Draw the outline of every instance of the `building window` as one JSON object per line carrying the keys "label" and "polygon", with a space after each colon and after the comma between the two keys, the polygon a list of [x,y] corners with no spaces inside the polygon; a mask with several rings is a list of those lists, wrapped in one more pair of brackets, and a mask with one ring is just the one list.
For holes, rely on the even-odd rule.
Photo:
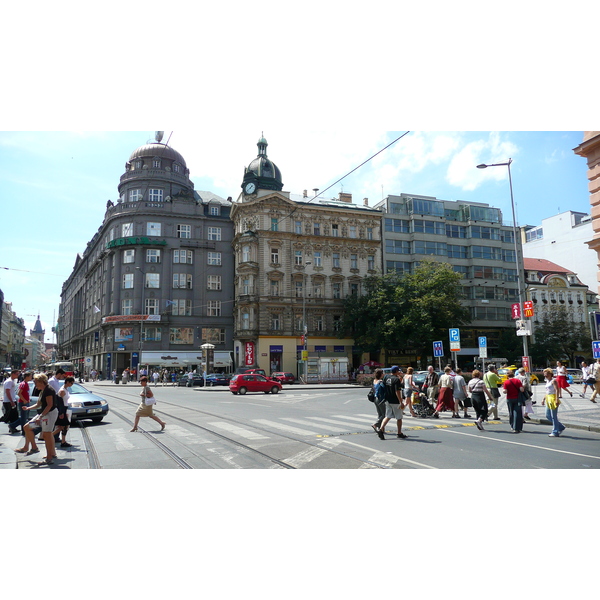
{"label": "building window", "polygon": [[487,227],[481,226],[473,226],[473,224],[470,228],[470,238],[481,239],[500,240],[500,233],[498,228]]}
{"label": "building window", "polygon": [[193,251],[189,250],[174,250],[173,255],[173,263],[178,264],[193,264]]}
{"label": "building window", "polygon": [[352,238],[356,238],[357,236],[357,227],[353,225],[349,226],[349,237]]}
{"label": "building window", "polygon": [[516,262],[516,257],[515,252],[513,249],[509,250],[507,249],[503,249],[502,254],[503,260],[506,262]]}
{"label": "building window", "polygon": [[447,255],[449,258],[466,259],[467,257],[467,246],[462,246],[447,244]]}
{"label": "building window", "polygon": [[161,236],[161,223],[149,222],[147,224],[147,236]]}
{"label": "building window", "polygon": [[313,255],[314,262],[313,263],[315,267],[321,267],[322,265],[322,255],[320,251],[318,252],[314,252]]}
{"label": "building window", "polygon": [[191,239],[191,225],[178,224],[177,227],[177,237],[181,239]]}
{"label": "building window", "polygon": [[144,314],[149,315],[155,315],[159,314],[159,300],[150,298],[151,299],[145,299],[144,304],[145,304],[144,309]]}
{"label": "building window", "polygon": [[316,298],[322,298],[323,294],[323,284],[321,283],[316,283],[314,287],[314,294]]}
{"label": "building window", "polygon": [[208,252],[207,255],[207,264],[209,265],[218,266],[222,265],[221,252]]}
{"label": "building window", "polygon": [[303,258],[302,251],[295,251],[295,265],[300,266],[303,264]]}
{"label": "building window", "polygon": [[336,299],[341,299],[341,283],[339,282],[334,282],[332,286],[333,292],[333,298]]}
{"label": "building window", "polygon": [[243,314],[242,312],[242,329],[246,330],[250,328],[250,316],[248,312],[244,312]]}
{"label": "building window", "polygon": [[333,328],[335,332],[340,332],[341,328],[342,319],[340,315],[334,315],[333,318]]}
{"label": "building window", "polygon": [[314,329],[317,331],[322,332],[324,329],[324,320],[322,315],[319,315],[314,317]]}
{"label": "building window", "polygon": [[208,301],[207,306],[207,316],[211,316],[216,317],[221,316],[221,301]]}
{"label": "building window", "polygon": [[174,301],[171,305],[172,309],[172,315],[179,316],[192,316],[192,300],[179,299]]}
{"label": "building window", "polygon": [[125,250],[123,253],[123,263],[134,263],[135,259],[135,252],[134,248],[129,250]]}
{"label": "building window", "polygon": [[413,220],[413,231],[416,233],[423,233],[441,235],[445,235],[446,231],[445,224],[441,222],[437,222],[425,220]]}
{"label": "building window", "polygon": [[332,260],[333,268],[340,268],[340,254],[338,253],[333,253],[332,256]]}
{"label": "building window", "polygon": [[394,272],[400,274],[406,274],[411,272],[411,262],[393,261],[386,261],[386,272],[390,273]]}
{"label": "building window", "polygon": [[160,159],[153,159],[153,168],[159,169],[161,167],[161,163]]}
{"label": "building window", "polygon": [[277,331],[280,329],[280,316],[281,315],[273,313],[275,314],[271,314],[271,329]]}
{"label": "building window", "polygon": [[384,223],[384,228],[386,232],[397,233],[410,233],[410,223],[408,220],[404,220],[391,218],[385,218]]}
{"label": "building window", "polygon": [[279,222],[278,218],[271,218],[271,231],[276,232],[278,231],[278,226]]}
{"label": "building window", "polygon": [[350,286],[350,294],[353,295],[358,295],[359,291],[359,284],[357,283],[351,283]]}
{"label": "building window", "polygon": [[218,291],[222,289],[222,279],[221,275],[209,275],[207,279],[207,287],[209,290],[213,290]]}
{"label": "building window", "polygon": [[173,273],[173,289],[192,289],[192,275],[184,273]]}
{"label": "building window", "polygon": [[219,227],[208,227],[208,240],[215,241],[221,241],[221,228]]}
{"label": "building window", "polygon": [[269,288],[269,292],[270,296],[279,296],[279,281],[275,280],[270,280]]}
{"label": "building window", "polygon": [[472,258],[477,259],[498,260],[502,260],[502,251],[500,248],[487,246],[471,246],[471,252]]}
{"label": "building window", "polygon": [[156,289],[160,287],[160,274],[156,273],[147,273],[146,276],[145,288],[151,288]]}
{"label": "building window", "polygon": [[395,240],[391,240],[387,239],[386,242],[385,252],[388,254],[410,254],[411,252],[410,241]]}
{"label": "building window", "polygon": [[134,286],[134,277],[133,273],[127,273],[123,275],[123,286],[122,284],[123,289],[132,289]]}
{"label": "building window", "polygon": [[304,285],[303,287],[303,282],[304,281],[298,280],[296,281],[295,282],[295,297],[298,298],[302,298],[303,296],[303,291]]}
{"label": "building window", "polygon": [[163,201],[163,190],[161,189],[149,189],[149,194],[148,198],[150,202],[157,202],[162,203]]}
{"label": "building window", "polygon": [[297,234],[301,234],[303,233],[302,228],[302,222],[300,221],[295,221],[295,233]]}
{"label": "building window", "polygon": [[373,228],[368,227],[367,230],[367,238],[368,240],[372,240],[374,239],[374,235]]}
{"label": "building window", "polygon": [[339,225],[337,224],[332,224],[331,228],[332,236],[335,237],[339,237]]}
{"label": "building window", "polygon": [[143,341],[161,341],[162,331],[160,327],[144,327],[143,334]]}
{"label": "building window", "polygon": [[351,269],[358,269],[358,258],[357,254],[351,254],[350,260],[352,261],[350,263]]}
{"label": "building window", "polygon": [[147,249],[146,252],[146,262],[149,263],[160,263],[161,261],[161,250],[159,249]]}
{"label": "building window", "polygon": [[180,173],[181,171],[181,166],[179,164],[175,163],[173,163],[173,171],[177,173]]}
{"label": "building window", "polygon": [[133,190],[129,190],[129,200],[130,202],[134,202],[141,201],[142,199],[142,194],[140,189],[131,189]]}
{"label": "building window", "polygon": [[122,307],[121,314],[124,315],[132,315],[132,310],[133,300],[129,299],[124,299],[126,300],[122,300]]}
{"label": "building window", "polygon": [[242,262],[246,262],[250,261],[250,246],[245,244],[242,248]]}
{"label": "building window", "polygon": [[129,237],[133,236],[133,223],[123,223],[121,227],[122,234],[121,237]]}
{"label": "building window", "polygon": [[304,327],[303,315],[299,314],[294,315],[295,329],[297,331],[303,331]]}
{"label": "building window", "polygon": [[176,328],[169,328],[169,340],[171,344],[188,344],[190,345],[194,343],[194,329],[190,327],[180,327]]}
{"label": "building window", "polygon": [[211,205],[209,209],[209,214],[212,216],[220,216],[220,206],[212,205]]}
{"label": "building window", "polygon": [[445,228],[447,237],[458,238],[466,238],[466,232],[467,228],[463,226],[446,224]]}
{"label": "building window", "polygon": [[367,266],[368,270],[374,270],[375,268],[375,256],[373,255],[368,255],[367,260]]}
{"label": "building window", "polygon": [[320,237],[321,233],[320,223],[314,223],[313,226],[313,234]]}
{"label": "building window", "polygon": [[226,330],[219,328],[202,328],[202,341],[206,343],[219,344],[224,344],[226,341]]}
{"label": "building window", "polygon": [[271,263],[274,264],[279,264],[279,249],[277,248],[271,248]]}

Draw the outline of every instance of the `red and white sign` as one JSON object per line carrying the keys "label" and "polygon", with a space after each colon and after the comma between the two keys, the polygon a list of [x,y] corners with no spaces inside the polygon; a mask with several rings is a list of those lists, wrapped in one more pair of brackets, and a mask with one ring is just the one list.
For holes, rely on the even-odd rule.
{"label": "red and white sign", "polygon": [[522,356],[522,365],[526,372],[530,372],[530,363],[529,358],[528,356],[524,356],[523,358]]}
{"label": "red and white sign", "polygon": [[527,319],[534,316],[534,308],[533,301],[526,301],[523,303],[524,309],[524,315]]}
{"label": "red and white sign", "polygon": [[520,319],[521,317],[521,310],[520,303],[515,303],[511,305],[511,314],[513,319]]}
{"label": "red and white sign", "polygon": [[254,366],[255,357],[255,347],[254,342],[245,342],[245,366]]}

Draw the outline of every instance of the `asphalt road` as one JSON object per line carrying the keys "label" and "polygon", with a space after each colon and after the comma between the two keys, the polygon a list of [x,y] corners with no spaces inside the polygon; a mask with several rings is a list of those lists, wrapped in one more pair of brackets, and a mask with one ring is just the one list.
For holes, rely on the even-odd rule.
{"label": "asphalt road", "polygon": [[[408,439],[396,439],[396,421],[389,422],[385,441],[380,440],[369,425],[376,419],[374,406],[366,400],[366,390],[353,387],[341,389],[304,389],[289,385],[278,395],[260,393],[234,396],[226,389],[195,389],[158,386],[155,390],[157,401],[155,412],[168,424],[164,432],[151,419],[141,419],[139,432],[130,432],[139,396],[138,385],[116,386],[104,384],[88,384],[88,388],[108,399],[111,411],[102,423],[73,426],[68,436],[73,448],[57,450],[58,457],[54,464],[38,466],[44,447],[40,442],[40,454],[28,457],[17,455],[17,468],[50,469],[364,469],[594,469],[600,467],[600,433],[569,428],[560,438],[549,438],[550,425],[527,423],[523,432],[517,435],[512,432],[506,418],[487,424],[485,432],[478,431],[473,420],[453,419],[446,413],[438,420],[412,418],[406,410],[403,427]],[[3,446],[14,449],[22,443],[21,436],[10,436],[2,431],[0,437]],[[543,409],[538,406],[536,412],[543,418]]]}

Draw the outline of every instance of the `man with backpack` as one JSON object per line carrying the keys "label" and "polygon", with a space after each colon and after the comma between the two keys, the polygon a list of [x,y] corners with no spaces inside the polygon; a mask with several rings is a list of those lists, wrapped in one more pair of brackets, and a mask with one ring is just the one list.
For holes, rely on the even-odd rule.
{"label": "man with backpack", "polygon": [[408,437],[401,432],[404,404],[402,400],[402,381],[398,376],[400,370],[398,366],[392,366],[390,374],[384,377],[383,382],[385,393],[385,397],[386,415],[382,422],[377,434],[381,440],[385,440],[384,434],[387,423],[394,417],[397,421],[398,430],[397,437],[402,439]]}
{"label": "man with backpack", "polygon": [[372,426],[375,432],[379,432],[381,424],[385,417],[385,390],[383,380],[383,370],[379,368],[375,370],[372,390],[374,394],[368,398],[373,400],[377,411],[378,419]]}

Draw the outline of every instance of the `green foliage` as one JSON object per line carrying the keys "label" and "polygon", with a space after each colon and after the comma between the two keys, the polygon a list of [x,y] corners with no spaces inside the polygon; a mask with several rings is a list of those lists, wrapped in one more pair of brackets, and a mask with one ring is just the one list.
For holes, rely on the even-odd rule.
{"label": "green foliage", "polygon": [[354,337],[356,346],[365,352],[376,352],[384,348],[411,346],[426,354],[434,340],[447,338],[449,328],[466,324],[470,321],[468,309],[461,305],[460,275],[454,272],[450,264],[428,261],[423,263],[410,274],[400,275],[394,273],[369,277],[364,280],[365,293],[361,296],[352,296],[346,300],[340,336]]}
{"label": "green foliage", "polygon": [[535,343],[531,347],[530,353],[536,365],[547,365],[556,360],[566,361],[571,365],[575,366],[575,355],[581,351],[590,348],[592,342],[586,323],[576,323],[569,319],[566,307],[562,306],[552,306],[549,311],[545,313],[541,322],[535,325],[534,334]]}
{"label": "green foliage", "polygon": [[522,338],[516,335],[516,327],[503,329],[500,332],[497,343],[497,347],[494,351],[494,356],[503,357],[507,359],[509,365],[520,364],[523,353],[523,343]]}

